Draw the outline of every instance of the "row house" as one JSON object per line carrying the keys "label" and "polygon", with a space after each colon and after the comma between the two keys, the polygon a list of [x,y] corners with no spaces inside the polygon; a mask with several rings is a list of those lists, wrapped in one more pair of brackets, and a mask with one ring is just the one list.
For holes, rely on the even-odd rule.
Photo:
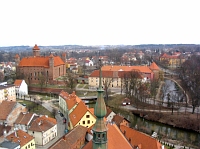
{"label": "row house", "polygon": [[71,130],[75,127],[79,125],[84,126],[89,128],[90,127],[96,122],[96,119],[94,115],[81,99],[77,96],[76,95],[74,91],[72,94],[68,94],[67,92],[61,91],[61,92],[59,95],[59,108],[61,113],[63,114],[66,121],[66,126],[67,130]]}
{"label": "row house", "polygon": [[26,112],[27,110],[26,108],[19,103],[14,101],[3,101],[0,105],[1,112],[0,113],[0,124],[6,124],[10,126],[13,126],[14,124],[14,123],[20,114],[22,112]]}
{"label": "row house", "polygon": [[0,103],[5,100],[10,101],[16,101],[16,96],[15,85],[4,83],[5,84],[1,84],[0,87]]}

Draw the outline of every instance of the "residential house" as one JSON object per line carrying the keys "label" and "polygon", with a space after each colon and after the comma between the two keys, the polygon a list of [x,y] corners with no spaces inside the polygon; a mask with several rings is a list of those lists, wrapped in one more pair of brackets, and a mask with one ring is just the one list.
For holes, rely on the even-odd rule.
{"label": "residential house", "polygon": [[164,146],[157,140],[148,135],[133,129],[128,127],[124,125],[120,125],[120,129],[121,131],[129,142],[130,142],[131,145],[136,148],[137,146],[138,148],[139,149],[164,149]]}
{"label": "residential house", "polygon": [[81,125],[88,128],[92,126],[96,122],[96,118],[92,112],[90,110],[85,104],[83,101],[80,101],[73,111],[70,112],[69,115],[68,129],[70,130],[79,125]]}
{"label": "residential house", "polygon": [[85,139],[86,133],[88,129],[86,127],[79,125],[77,126],[62,137],[50,147],[48,148],[51,149],[78,149],[82,148],[85,143]]}
{"label": "residential house", "polygon": [[41,116],[37,118],[31,123],[29,130],[28,128],[28,134],[29,134],[35,138],[35,143],[38,145],[44,145],[51,141],[52,140],[57,136],[57,124],[56,119],[48,117],[49,116]]}
{"label": "residential house", "polygon": [[28,130],[30,126],[32,121],[33,121],[40,116],[36,115],[38,114],[26,112],[21,112],[20,114],[14,123],[15,128],[23,130],[24,132],[28,132]]}
{"label": "residential house", "polygon": [[85,66],[93,66],[93,61],[91,60],[85,60]]}
{"label": "residential house", "polygon": [[0,105],[1,112],[0,113],[0,124],[6,124],[10,126],[13,126],[14,123],[20,114],[22,112],[26,112],[27,110],[26,108],[19,103],[18,102],[10,101],[3,101]]}
{"label": "residential house", "polygon": [[35,43],[35,45],[32,50],[33,52],[33,56],[27,57],[25,57],[20,60],[20,56],[17,54],[15,57],[16,68],[16,72],[17,76],[25,77],[24,78],[28,84],[32,83],[36,83],[40,82],[41,77],[44,77],[45,79],[45,83],[50,83],[54,81],[56,79],[61,76],[64,76],[66,73],[66,65],[65,63],[66,59],[66,55],[67,54],[63,53],[61,58],[58,56],[54,56],[52,53],[48,56],[41,56],[40,53],[40,49]]}
{"label": "residential house", "polygon": [[15,85],[9,84],[4,84],[6,83],[0,85],[0,103],[5,100],[10,101],[16,101],[16,98]]}
{"label": "residential house", "polygon": [[180,67],[180,65],[184,62],[185,62],[186,59],[181,55],[176,55],[178,54],[174,55],[169,55],[165,53],[163,54],[159,57],[159,60],[168,67]]}
{"label": "residential house", "polygon": [[114,116],[112,120],[112,122],[114,122],[119,128],[120,125],[124,125],[128,127],[130,126],[130,121],[122,116],[118,114],[114,115]]}
{"label": "residential house", "polygon": [[28,95],[28,86],[26,82],[24,81],[26,80],[17,80],[19,79],[15,80],[14,85],[15,85],[15,89],[16,95],[18,97],[22,96],[21,97],[24,95]]}
{"label": "residential house", "polygon": [[6,139],[13,142],[21,144],[20,145],[20,149],[35,149],[35,142],[34,137],[25,132],[21,130],[15,130],[14,132],[6,137]]}
{"label": "residential house", "polygon": [[0,148],[3,149],[20,149],[20,144],[18,141],[17,143],[10,141],[5,140],[5,142],[4,140],[1,144],[0,142]]}
{"label": "residential house", "polygon": [[130,99],[129,98],[125,98],[122,100],[122,104],[123,106],[130,105]]}
{"label": "residential house", "polygon": [[109,122],[111,122],[113,118],[113,117],[117,114],[115,113],[108,107],[106,107],[107,111],[107,112],[105,116],[106,120]]}

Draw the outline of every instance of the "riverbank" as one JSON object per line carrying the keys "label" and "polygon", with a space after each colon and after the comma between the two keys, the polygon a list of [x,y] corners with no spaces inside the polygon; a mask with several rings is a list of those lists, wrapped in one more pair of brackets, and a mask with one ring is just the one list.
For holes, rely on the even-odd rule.
{"label": "riverbank", "polygon": [[152,111],[154,112],[149,111],[135,110],[131,110],[133,114],[139,115],[145,119],[152,121],[159,122],[165,124],[170,125],[174,127],[190,130],[195,131],[199,133],[200,133],[200,116],[199,116],[196,114],[192,114],[188,112],[185,113],[181,112],[175,112],[174,111],[173,116],[170,111],[168,112],[160,112]]}

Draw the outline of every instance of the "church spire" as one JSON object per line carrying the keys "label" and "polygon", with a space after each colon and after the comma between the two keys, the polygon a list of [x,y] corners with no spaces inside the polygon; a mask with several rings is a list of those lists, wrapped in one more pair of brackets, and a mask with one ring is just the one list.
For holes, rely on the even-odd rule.
{"label": "church spire", "polygon": [[107,129],[106,124],[104,120],[104,118],[106,114],[107,110],[106,111],[106,106],[104,100],[103,94],[104,90],[102,88],[102,84],[101,80],[102,76],[101,67],[101,61],[99,58],[99,64],[100,62],[99,68],[100,66],[99,73],[99,87],[97,91],[98,92],[97,99],[95,106],[94,113],[97,119],[96,118],[96,122],[92,130],[93,130],[93,149],[99,149],[99,148],[103,149],[107,149]]}

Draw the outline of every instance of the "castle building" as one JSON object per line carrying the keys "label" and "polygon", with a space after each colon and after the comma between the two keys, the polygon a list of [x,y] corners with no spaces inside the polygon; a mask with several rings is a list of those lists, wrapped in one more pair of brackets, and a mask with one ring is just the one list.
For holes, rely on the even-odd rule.
{"label": "castle building", "polygon": [[51,83],[57,78],[66,74],[66,65],[65,63],[66,59],[66,55],[67,54],[63,53],[61,59],[59,56],[55,56],[52,54],[51,54],[48,56],[41,56],[40,53],[40,49],[35,43],[35,45],[32,50],[33,52],[33,56],[27,57],[25,57],[20,60],[20,56],[18,54],[15,56],[16,70],[17,77],[21,78],[26,80],[28,84],[34,83],[38,83],[42,81],[46,84]]}

